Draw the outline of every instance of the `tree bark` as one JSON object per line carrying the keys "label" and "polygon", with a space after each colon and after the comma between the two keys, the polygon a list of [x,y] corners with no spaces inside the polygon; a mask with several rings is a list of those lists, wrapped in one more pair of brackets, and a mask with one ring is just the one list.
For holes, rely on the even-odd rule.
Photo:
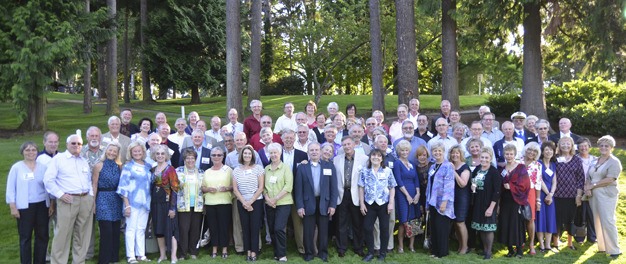
{"label": "tree bark", "polygon": [[273,69],[274,57],[273,53],[272,16],[272,10],[271,12],[272,5],[271,0],[263,0],[263,7],[262,7],[264,16],[263,20],[263,24],[264,32],[262,44],[261,67],[261,83],[268,83],[273,73]]}
{"label": "tree bark", "polygon": [[385,113],[384,100],[384,96],[382,76],[383,69],[381,35],[380,16],[380,7],[379,0],[369,0],[370,24],[370,34],[371,56],[371,74],[373,98],[372,101],[372,111],[379,110]]}
{"label": "tree bark", "polygon": [[[117,85],[117,37],[114,33],[111,38],[108,42],[107,49],[107,69],[108,89],[107,106],[106,111],[106,115],[115,115],[119,114],[119,107]],[[111,19],[115,19],[116,15],[116,0],[107,0],[107,8],[108,14]],[[112,25],[112,31],[116,32],[117,28],[115,25]]]}
{"label": "tree bark", "polygon": [[[227,109],[235,108],[239,113],[243,113],[242,102],[241,75],[241,39],[240,16],[240,1],[226,1],[226,50],[227,92]],[[241,114],[239,115],[242,117],[245,115]]]}
{"label": "tree bark", "polygon": [[145,102],[153,102],[149,75],[147,67],[147,59],[145,54],[146,44],[147,42],[145,30],[146,30],[148,23],[147,12],[148,14],[147,5],[147,0],[140,0],[140,42],[141,50],[140,54],[141,66],[141,80],[143,98],[142,101]]}
{"label": "tree bark", "polygon": [[415,24],[414,11],[414,0],[395,0],[396,16],[396,40],[398,61],[397,66],[398,104],[408,104],[411,98],[419,98],[418,81],[416,46]]}
{"label": "tree bark", "polygon": [[98,99],[107,99],[107,73],[107,65],[106,60],[107,55],[106,50],[106,43],[100,43],[97,47],[98,60],[97,61],[97,76],[98,88],[97,86],[98,94]]}
{"label": "tree bark", "polygon": [[[199,92],[199,88],[198,84],[194,85],[191,85],[191,99],[190,103],[193,104],[200,104],[201,102]],[[175,95],[175,92],[172,94]],[[175,97],[174,95],[173,97]]]}
{"label": "tree bark", "polygon": [[[91,80],[91,59],[87,59],[85,62],[85,67],[83,77],[84,86],[83,93],[84,97],[83,104],[83,112],[87,114],[92,112],[92,103]],[[85,13],[88,14],[90,13],[90,0],[85,0]],[[91,45],[88,43],[85,47],[87,53],[91,52]]]}
{"label": "tree bark", "polygon": [[443,0],[442,3],[442,100],[449,100],[452,109],[459,109],[458,69],[457,44],[456,34],[457,28],[456,21],[452,18],[450,14],[456,11],[456,0]]}
{"label": "tree bark", "polygon": [[[23,131],[43,131],[47,129],[47,106],[45,97],[42,93],[34,94],[30,95],[30,102],[27,107],[27,116],[23,121],[18,128],[18,130]],[[37,90],[37,88],[33,88],[33,92]],[[39,90],[44,90],[40,88]]]}
{"label": "tree bark", "polygon": [[125,1],[126,5],[124,27],[125,25],[124,35],[124,39],[123,48],[124,52],[123,65],[123,70],[124,98],[124,102],[128,105],[130,102],[130,82],[129,67],[129,63],[130,57],[129,59],[130,48],[128,35],[129,23],[129,12],[130,14],[129,3],[131,1]]}
{"label": "tree bark", "polygon": [[261,0],[251,0],[251,35],[250,58],[250,66],[248,85],[248,105],[253,100],[259,100],[260,98],[261,51],[261,28],[262,20],[261,15],[262,9]]}
{"label": "tree bark", "polygon": [[522,83],[521,110],[527,114],[532,114],[542,118],[547,118],[544,87],[543,88],[542,67],[541,38],[541,23],[540,6],[537,0],[524,4],[524,16],[523,25],[524,29],[523,44],[523,76]]}

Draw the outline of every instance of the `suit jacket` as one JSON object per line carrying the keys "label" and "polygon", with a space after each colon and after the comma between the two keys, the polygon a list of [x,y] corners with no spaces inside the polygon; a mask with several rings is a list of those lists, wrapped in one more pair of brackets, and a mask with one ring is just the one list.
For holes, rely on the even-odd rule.
{"label": "suit jacket", "polygon": [[[118,141],[121,146],[120,153],[120,159],[123,165],[127,160],[127,149],[131,142],[130,138],[122,134],[119,134]],[[108,132],[102,135],[102,146],[106,147],[108,144],[112,142],[112,137],[110,132]]]}
{"label": "suit jacket", "polygon": [[320,171],[320,197],[319,211],[316,207],[316,199],[314,191],[314,184],[311,169],[311,163],[304,164],[300,165],[295,180],[293,192],[295,197],[296,209],[305,208],[305,215],[314,215],[318,211],[320,215],[327,215],[328,208],[336,208],[338,192],[335,167],[329,162],[320,160],[319,165],[321,166]]}
{"label": "suit jacket", "polygon": [[264,168],[271,163],[270,157],[269,159],[267,153],[266,155],[265,148],[261,148],[258,152],[259,157],[261,161],[262,165]]}
{"label": "suit jacket", "polygon": [[[211,150],[205,147],[202,147],[202,151],[200,156],[196,158],[201,160],[200,161],[200,167],[204,172],[213,166],[213,164],[210,157],[211,153]],[[180,155],[179,161],[179,165],[182,166],[184,165],[184,161],[182,155]],[[182,152],[186,149],[190,149],[194,151],[196,150],[192,147],[189,147],[184,149],[180,152]]]}
{"label": "suit jacket", "polygon": [[[292,169],[293,174],[295,177],[298,167],[298,165],[303,161],[308,159],[308,155],[306,152],[296,149],[294,149],[294,157]],[[281,155],[281,161],[285,162],[284,161],[284,157],[282,153]]]}
{"label": "suit jacket", "polygon": [[[553,143],[557,144],[561,137],[560,132],[558,132],[556,133],[548,136],[548,138],[549,140],[555,142]],[[580,138],[580,136],[575,134],[571,132],[570,131],[570,135],[574,141],[574,144],[576,144]]]}
{"label": "suit jacket", "polygon": [[173,150],[173,153],[170,158],[171,164],[174,168],[177,168],[185,163],[180,162],[181,157],[178,144],[168,140],[166,140],[165,145],[172,150]]}
{"label": "suit jacket", "polygon": [[[536,137],[536,135],[530,131],[525,128],[523,130],[524,133],[523,138],[519,138],[524,142],[535,137]],[[517,132],[515,129],[514,133],[514,137],[519,137],[517,136]]]}
{"label": "suit jacket", "polygon": [[[358,183],[359,178],[361,169],[367,165],[368,157],[355,151],[352,173],[351,178],[351,195],[354,206],[359,206]],[[333,161],[335,165],[337,176],[337,186],[338,190],[337,205],[341,204],[345,190],[344,185],[344,171],[345,153],[336,156]]]}

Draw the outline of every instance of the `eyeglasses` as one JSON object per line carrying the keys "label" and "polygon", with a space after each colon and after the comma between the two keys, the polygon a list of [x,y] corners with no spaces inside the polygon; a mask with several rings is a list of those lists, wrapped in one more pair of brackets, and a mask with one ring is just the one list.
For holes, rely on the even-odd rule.
{"label": "eyeglasses", "polygon": [[487,118],[482,120],[486,121],[494,121],[494,119],[493,119],[492,119]]}
{"label": "eyeglasses", "polygon": [[155,156],[165,155],[165,152],[155,152]]}
{"label": "eyeglasses", "polygon": [[77,145],[82,146],[83,144],[84,143],[76,142],[70,142],[71,145]]}
{"label": "eyeglasses", "polygon": [[440,127],[449,126],[446,124],[438,124],[435,126]]}
{"label": "eyeglasses", "polygon": [[260,123],[264,124],[271,124],[271,122],[267,121],[265,121]]}
{"label": "eyeglasses", "polygon": [[299,131],[296,133],[301,134],[305,134],[309,132],[307,131]]}
{"label": "eyeglasses", "polygon": [[411,127],[404,127],[401,129],[406,130],[413,130],[413,128]]}
{"label": "eyeglasses", "polygon": [[366,123],[366,126],[374,126],[377,124],[375,123]]}
{"label": "eyeglasses", "polygon": [[228,139],[224,140],[224,142],[232,142],[235,140],[231,139]]}
{"label": "eyeglasses", "polygon": [[541,127],[536,129],[540,130],[548,130],[548,128],[546,127]]}
{"label": "eyeglasses", "polygon": [[211,154],[211,157],[221,157],[224,155],[222,154]]}

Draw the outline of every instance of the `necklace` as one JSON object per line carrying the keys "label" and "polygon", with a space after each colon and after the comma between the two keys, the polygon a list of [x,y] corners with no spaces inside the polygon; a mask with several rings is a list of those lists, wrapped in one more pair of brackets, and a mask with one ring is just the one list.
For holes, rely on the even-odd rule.
{"label": "necklace", "polygon": [[600,167],[609,160],[608,159],[607,157],[604,161],[600,162],[600,159],[603,157],[601,157],[599,158],[598,159],[595,165],[594,166],[595,172],[597,172],[599,167]]}

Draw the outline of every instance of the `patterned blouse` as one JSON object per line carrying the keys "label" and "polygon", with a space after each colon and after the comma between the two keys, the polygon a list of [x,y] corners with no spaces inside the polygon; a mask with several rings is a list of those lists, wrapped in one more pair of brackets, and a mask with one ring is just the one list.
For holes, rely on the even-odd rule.
{"label": "patterned blouse", "polygon": [[150,197],[150,188],[152,175],[150,171],[151,167],[148,163],[141,164],[137,163],[133,160],[131,160],[124,164],[120,178],[119,185],[117,189],[117,193],[122,196],[127,198],[132,208],[143,208],[150,212],[151,195]]}
{"label": "patterned blouse", "polygon": [[[165,192],[166,196],[164,201],[156,201],[159,202],[165,202],[170,204],[169,210],[176,210],[176,194],[179,190],[180,186],[175,169],[172,166],[168,165],[159,173],[154,173],[153,184],[156,189],[162,188]],[[156,166],[153,170],[156,170]],[[174,192],[174,195],[171,194]]]}
{"label": "patterned blouse", "polygon": [[529,178],[530,178],[530,186],[531,190],[533,189],[537,190],[541,190],[542,182],[542,175],[541,177],[542,166],[538,161],[534,161],[532,162],[526,166]]}
{"label": "patterned blouse", "polygon": [[387,167],[383,168],[381,167],[375,172],[370,168],[363,168],[360,173],[358,184],[358,186],[364,188],[364,202],[372,206],[374,202],[379,205],[383,205],[389,202],[390,189],[395,188],[397,184],[391,169]]}
{"label": "patterned blouse", "polygon": [[[439,165],[440,164],[433,164],[428,173],[428,181],[426,194],[427,198],[427,206],[434,206],[440,214],[444,215],[452,219],[455,219],[454,208],[455,174],[455,167],[449,161],[445,161]],[[440,212],[440,206],[443,201],[447,201],[446,207],[444,212]]]}
{"label": "patterned blouse", "polygon": [[557,185],[554,197],[559,198],[575,198],[577,194],[577,189],[583,189],[584,181],[585,178],[583,173],[584,173],[582,161],[578,156],[573,156],[569,162],[562,161],[561,158],[557,159],[556,168]]}

